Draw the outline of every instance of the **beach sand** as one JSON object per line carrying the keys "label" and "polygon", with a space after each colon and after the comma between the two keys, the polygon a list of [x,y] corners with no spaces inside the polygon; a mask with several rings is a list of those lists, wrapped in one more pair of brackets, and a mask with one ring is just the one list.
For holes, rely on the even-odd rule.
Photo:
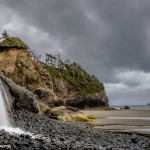
{"label": "beach sand", "polygon": [[99,111],[94,111],[90,110],[86,111],[87,110],[82,110],[82,112],[86,115],[92,115],[96,116],[97,119],[95,120],[96,126],[96,128],[99,128],[112,131],[125,132],[134,132],[136,133],[150,135],[150,110],[139,110],[131,109],[127,110],[121,109],[119,110]]}

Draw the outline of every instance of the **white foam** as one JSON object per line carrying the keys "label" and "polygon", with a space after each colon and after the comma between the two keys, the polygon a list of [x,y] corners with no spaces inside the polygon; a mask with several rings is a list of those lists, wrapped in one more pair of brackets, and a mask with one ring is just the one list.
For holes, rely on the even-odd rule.
{"label": "white foam", "polygon": [[10,134],[17,135],[22,135],[20,134],[28,135],[32,138],[37,138],[41,139],[42,138],[46,138],[44,137],[43,136],[39,134],[37,135],[33,133],[27,131],[23,131],[23,130],[19,128],[7,127],[0,127],[0,130],[4,130]]}
{"label": "white foam", "polygon": [[131,131],[139,131],[146,132],[150,132],[150,129],[131,129]]}
{"label": "white foam", "polygon": [[120,107],[112,107],[115,109],[120,110]]}
{"label": "white foam", "polygon": [[136,132],[143,132],[150,133],[150,129],[127,129],[122,131],[126,131],[131,132],[131,131]]}
{"label": "white foam", "polygon": [[107,119],[125,119],[138,120],[150,120],[150,117],[107,117]]}

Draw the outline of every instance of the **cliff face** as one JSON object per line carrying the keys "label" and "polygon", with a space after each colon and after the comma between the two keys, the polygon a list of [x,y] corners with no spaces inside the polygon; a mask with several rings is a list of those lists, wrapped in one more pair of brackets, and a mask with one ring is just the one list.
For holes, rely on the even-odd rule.
{"label": "cliff face", "polygon": [[0,53],[0,73],[8,77],[21,86],[25,87],[30,90],[32,91],[42,86],[43,87],[47,89],[52,90],[52,83],[51,78],[48,72],[44,69],[42,67],[39,63],[31,59],[31,57],[28,49],[24,50],[20,49],[20,50],[13,48],[11,49],[7,49]]}
{"label": "cliff face", "polygon": [[54,78],[56,79],[53,79],[53,85],[55,90],[55,94],[58,96],[63,98],[65,102],[65,105],[68,106],[76,107],[80,108],[97,107],[103,107],[108,106],[108,99],[105,93],[101,92],[94,94],[90,94],[82,95],[71,85],[66,81],[65,81],[58,79]]}
{"label": "cliff face", "polygon": [[0,51],[0,74],[4,75],[12,80],[17,84],[28,89],[30,91],[35,94],[39,107],[45,111],[52,107],[63,105],[67,105],[72,106],[84,108],[82,107],[108,106],[108,100],[105,93],[102,92],[91,95],[90,94],[84,95],[79,94],[79,92],[75,89],[73,85],[69,84],[67,81],[55,78],[52,78],[52,77],[47,70],[43,68],[43,67],[39,62],[35,61],[31,58],[29,50],[26,48],[27,49],[8,48],[8,46],[6,50],[5,48],[1,53]]}
{"label": "cliff face", "polygon": [[[31,59],[30,53],[28,49],[19,49],[19,50],[15,48],[8,49],[7,47],[7,49],[2,51],[0,54],[0,74],[1,74],[9,78],[15,82],[16,84],[26,88],[27,89],[33,93],[35,93],[35,95],[37,99],[37,101],[41,109],[47,107],[47,109],[50,107],[49,100],[55,100],[59,99],[53,92],[53,85],[51,77],[47,71],[37,62]],[[43,103],[44,99],[46,101]],[[47,95],[42,95],[45,94]]]}

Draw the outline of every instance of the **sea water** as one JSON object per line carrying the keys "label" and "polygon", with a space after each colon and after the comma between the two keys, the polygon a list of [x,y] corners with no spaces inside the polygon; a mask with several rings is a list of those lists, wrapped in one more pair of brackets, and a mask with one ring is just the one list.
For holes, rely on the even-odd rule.
{"label": "sea water", "polygon": [[[120,126],[129,127],[127,128],[131,127],[131,129],[127,129],[124,131],[128,131],[141,132],[150,133],[150,124],[143,125],[139,124],[141,125],[135,125],[135,126],[131,124],[130,125],[130,121],[129,121],[129,125],[122,125],[124,124],[120,125],[122,124],[114,125],[119,127]],[[106,119],[111,119],[120,120],[133,120],[137,121],[138,120],[142,122],[144,121],[148,122],[150,121],[150,117],[146,116],[123,116],[124,117],[118,116],[112,116],[110,117],[106,117]],[[137,110],[138,112],[138,109],[140,114],[141,112],[141,110],[150,111],[150,105],[127,105],[131,108],[128,110]],[[125,105],[121,105],[117,106],[110,106],[116,109],[124,108]],[[132,129],[133,126],[136,129]],[[126,111],[128,111],[127,109]]]}
{"label": "sea water", "polygon": [[[130,108],[131,109],[144,110],[150,110],[150,105],[128,105]],[[125,105],[120,105],[116,106],[109,106],[114,108],[117,109],[124,108]]]}

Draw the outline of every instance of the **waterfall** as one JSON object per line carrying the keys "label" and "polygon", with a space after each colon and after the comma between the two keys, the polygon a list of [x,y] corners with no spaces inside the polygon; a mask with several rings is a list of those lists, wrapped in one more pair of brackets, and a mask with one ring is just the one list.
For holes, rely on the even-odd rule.
{"label": "waterfall", "polygon": [[5,127],[9,127],[10,125],[9,121],[8,114],[7,110],[6,105],[8,102],[8,98],[4,87],[0,78],[0,127],[3,127],[1,126]]}

